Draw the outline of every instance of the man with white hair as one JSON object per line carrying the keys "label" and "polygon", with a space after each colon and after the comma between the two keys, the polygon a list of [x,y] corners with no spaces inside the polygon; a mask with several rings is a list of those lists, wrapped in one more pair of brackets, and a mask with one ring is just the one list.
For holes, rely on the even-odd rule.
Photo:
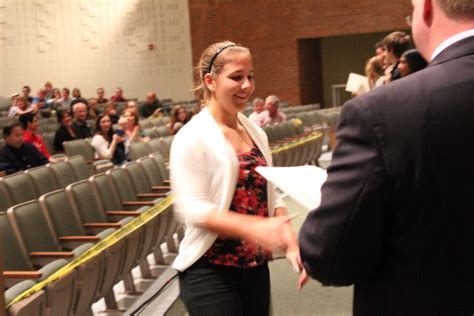
{"label": "man with white hair", "polygon": [[81,102],[82,103],[77,103],[73,105],[73,115],[74,119],[73,120],[72,127],[75,133],[77,138],[85,138],[92,137],[92,132],[90,126],[88,126],[87,121],[88,112],[87,111],[87,105]]}
{"label": "man with white hair", "polygon": [[281,123],[286,122],[287,119],[285,114],[279,110],[280,99],[275,95],[269,95],[265,100],[265,107],[268,113],[268,115],[265,121],[264,126],[272,125]]}
{"label": "man with white hair", "polygon": [[427,68],[347,102],[342,109],[337,134],[338,141],[322,192],[321,205],[309,214],[300,231],[301,257],[307,272],[325,285],[355,285],[353,315],[474,315],[474,44],[474,0],[413,0],[413,16],[408,18],[416,46],[425,59],[430,62]]}

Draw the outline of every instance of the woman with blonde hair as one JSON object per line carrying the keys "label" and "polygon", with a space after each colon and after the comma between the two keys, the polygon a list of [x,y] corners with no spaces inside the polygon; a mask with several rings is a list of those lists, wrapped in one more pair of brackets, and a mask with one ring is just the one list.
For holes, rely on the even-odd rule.
{"label": "woman with blonde hair", "polygon": [[178,131],[172,145],[170,159],[171,182],[175,200],[174,211],[186,225],[185,236],[181,243],[179,253],[173,265],[179,272],[181,295],[191,315],[269,315],[270,287],[268,261],[272,260],[272,250],[280,249],[286,252],[286,256],[295,270],[301,272],[300,285],[305,281],[306,275],[300,261],[298,243],[289,221],[285,206],[272,185],[256,172],[256,166],[272,166],[272,156],[265,133],[240,113],[246,106],[255,88],[252,58],[248,49],[229,41],[212,44],[203,53],[197,68],[200,84],[197,88],[208,105],[189,122]]}

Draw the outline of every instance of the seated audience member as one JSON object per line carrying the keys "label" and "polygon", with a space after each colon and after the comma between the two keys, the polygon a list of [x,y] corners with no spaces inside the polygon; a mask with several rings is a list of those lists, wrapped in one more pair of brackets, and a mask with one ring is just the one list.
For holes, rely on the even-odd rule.
{"label": "seated audience member", "polygon": [[21,125],[24,130],[23,137],[25,142],[33,144],[46,158],[50,159],[51,156],[47,149],[42,136],[37,133],[38,128],[39,124],[38,122],[37,115],[33,113],[25,113],[19,117],[19,121]]}
{"label": "seated audience member", "polygon": [[89,98],[88,101],[88,119],[90,119],[95,120],[101,113],[101,111],[97,108],[98,104],[98,102],[96,98]]}
{"label": "seated audience member", "polygon": [[139,114],[137,102],[133,101],[128,101],[126,107],[126,109],[130,109],[135,112],[136,116],[139,117]]}
{"label": "seated audience member", "polygon": [[131,109],[126,108],[122,114],[120,118],[118,123],[125,134],[125,141],[126,153],[129,147],[132,142],[145,142],[149,141],[149,137],[145,136],[143,131],[139,125],[139,119],[135,112]]}
{"label": "seated audience member", "polygon": [[177,133],[181,127],[183,127],[189,120],[189,116],[184,107],[182,106],[176,106],[174,109],[173,114],[171,118],[169,123],[167,124],[170,131],[173,135]]}
{"label": "seated audience member", "polygon": [[22,95],[26,100],[30,105],[33,101],[33,97],[30,96],[31,90],[31,88],[27,85],[26,85],[22,87]]}
{"label": "seated audience member", "polygon": [[50,117],[51,115],[50,108],[49,110],[48,105],[46,102],[46,93],[44,89],[39,89],[37,93],[37,95],[33,100],[31,106],[33,110],[33,111],[41,113],[43,117]]}
{"label": "seated audience member", "polygon": [[27,113],[32,112],[32,109],[28,104],[24,96],[18,96],[15,100],[15,101],[14,105],[10,107],[8,115],[10,117],[21,115]]}
{"label": "seated audience member", "polygon": [[14,122],[4,127],[3,132],[3,136],[5,140],[5,146],[0,151],[0,171],[4,171],[8,174],[11,174],[31,168],[47,164],[48,160],[33,144],[25,143],[23,139],[23,130],[18,122]]}
{"label": "seated audience member", "polygon": [[117,124],[119,120],[119,116],[117,114],[117,108],[115,103],[111,102],[110,102],[106,104],[104,108],[104,114],[106,114],[111,118],[112,124]]}
{"label": "seated audience member", "polygon": [[115,95],[111,97],[111,101],[115,103],[120,102],[127,102],[127,100],[123,95],[123,89],[119,87],[117,87],[115,93]]}
{"label": "seated audience member", "polygon": [[64,152],[63,142],[77,139],[76,134],[72,126],[73,119],[71,115],[68,111],[62,110],[57,113],[57,119],[60,126],[58,130],[56,131],[54,139],[54,147],[56,152]]}
{"label": "seated audience member", "polygon": [[59,89],[55,88],[52,91],[52,97],[48,98],[46,102],[50,108],[52,108],[57,109],[60,104],[61,100],[60,102],[62,95],[61,97],[61,92]]}
{"label": "seated audience member", "polygon": [[155,92],[148,92],[145,101],[141,103],[140,108],[140,116],[146,118],[147,118],[153,115],[154,116],[159,116],[163,113],[161,113],[162,105],[157,98]]}
{"label": "seated audience member", "polygon": [[398,69],[398,65],[401,55],[409,48],[411,41],[410,36],[404,32],[397,31],[389,34],[383,39],[383,41],[385,48],[385,61],[389,66],[386,70],[387,77],[386,79],[386,83],[401,78]]}
{"label": "seated audience member", "polygon": [[65,110],[71,112],[71,104],[73,100],[70,97],[70,90],[67,88],[63,88],[62,91],[62,98],[58,100],[57,105],[57,109],[60,110]]}
{"label": "seated audience member", "polygon": [[104,97],[105,93],[105,92],[104,88],[100,87],[97,90],[97,100],[98,104],[105,104],[109,101],[108,99]]}
{"label": "seated audience member", "polygon": [[72,108],[75,104],[79,103],[82,103],[87,104],[87,100],[86,99],[82,97],[81,92],[78,88],[74,88],[72,92],[72,96],[73,96],[71,103]]}
{"label": "seated audience member", "polygon": [[73,107],[73,121],[72,126],[77,138],[85,138],[92,137],[92,132],[90,127],[87,122],[87,107],[85,103],[76,103]]}
{"label": "seated audience member", "polygon": [[51,82],[49,81],[47,81],[44,85],[45,96],[46,100],[53,98],[53,86]]}
{"label": "seated audience member", "polygon": [[404,53],[401,57],[398,65],[398,69],[401,77],[409,76],[408,75],[423,69],[427,67],[427,63],[421,55],[418,50],[414,49],[413,50],[409,50]]}
{"label": "seated audience member", "polygon": [[255,98],[252,102],[253,110],[255,111],[250,114],[249,119],[251,121],[255,124],[260,127],[264,126],[266,120],[268,116],[265,112],[265,101],[261,98]]}
{"label": "seated audience member", "polygon": [[103,159],[107,159],[111,160],[114,164],[119,165],[123,163],[126,160],[125,147],[124,145],[125,137],[122,130],[120,134],[113,131],[111,119],[108,115],[98,115],[96,123],[96,133],[92,139],[91,144],[94,148],[98,158]]}
{"label": "seated audience member", "polygon": [[[265,101],[266,113],[268,114],[265,120],[264,126],[272,125],[281,123],[286,122],[287,119],[285,114],[283,112],[279,111],[279,105],[280,101],[278,97],[274,95],[272,95],[267,97]],[[263,115],[265,114],[260,114]]]}

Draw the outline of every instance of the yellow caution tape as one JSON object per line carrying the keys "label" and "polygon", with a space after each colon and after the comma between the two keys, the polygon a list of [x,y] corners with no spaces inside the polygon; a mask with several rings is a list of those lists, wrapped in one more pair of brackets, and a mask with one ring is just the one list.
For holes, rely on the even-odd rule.
{"label": "yellow caution tape", "polygon": [[321,132],[314,132],[308,136],[295,141],[294,141],[273,149],[272,152],[274,154],[289,150],[299,146],[308,142],[310,142],[323,137],[323,133]]}
{"label": "yellow caution tape", "polygon": [[16,297],[6,308],[8,308],[12,305],[30,296],[44,288],[47,285],[71,273],[75,268],[97,256],[100,252],[122,240],[126,236],[130,234],[144,225],[166,210],[171,206],[173,199],[171,194],[159,203],[155,205],[119,229],[96,244],[81,255],[73,260],[50,276]]}

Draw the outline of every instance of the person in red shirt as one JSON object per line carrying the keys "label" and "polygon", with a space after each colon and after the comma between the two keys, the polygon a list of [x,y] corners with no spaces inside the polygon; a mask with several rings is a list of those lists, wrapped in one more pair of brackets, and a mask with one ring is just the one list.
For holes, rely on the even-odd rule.
{"label": "person in red shirt", "polygon": [[27,113],[20,116],[19,119],[21,125],[24,130],[23,137],[24,141],[32,144],[50,161],[51,155],[45,145],[43,139],[41,135],[36,133],[38,128],[38,119],[34,113]]}

